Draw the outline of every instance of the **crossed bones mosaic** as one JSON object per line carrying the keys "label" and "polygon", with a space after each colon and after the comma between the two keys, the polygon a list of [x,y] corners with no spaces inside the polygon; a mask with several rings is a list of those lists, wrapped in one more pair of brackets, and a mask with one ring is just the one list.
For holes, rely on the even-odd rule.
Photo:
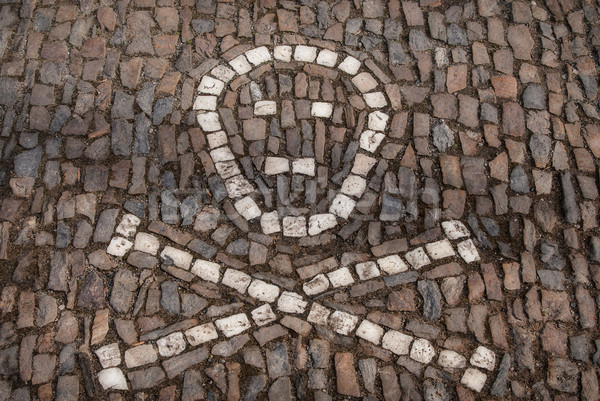
{"label": "crossed bones mosaic", "polygon": [[[318,235],[337,226],[339,220],[347,220],[367,188],[367,178],[377,162],[375,151],[383,145],[392,123],[396,131],[405,129],[406,114],[397,114],[394,121],[384,112],[389,104],[384,92],[372,90],[384,86],[369,72],[360,72],[362,63],[351,55],[338,62],[338,54],[327,49],[300,45],[296,46],[276,46],[272,52],[265,46],[249,50],[224,64],[217,64],[201,78],[193,108],[197,111],[197,120],[206,137],[210,158],[237,213],[248,222],[259,221],[262,234],[298,238]],[[249,311],[199,324],[204,319],[192,319],[140,336],[141,341],[155,340],[155,345],[145,344],[130,348],[124,352],[125,368],[129,370],[157,362],[160,355],[167,378],[174,378],[200,358],[207,358],[209,353],[188,350],[209,343],[212,355],[227,357],[238,351],[250,341],[250,335],[241,333],[257,328],[255,338],[261,346],[284,335],[287,327],[301,337],[309,335],[313,325],[319,325],[343,336],[355,336],[400,356],[404,363],[430,364],[436,357],[439,365],[452,371],[464,370],[461,381],[468,387],[481,392],[488,376],[477,368],[491,371],[495,370],[495,352],[481,346],[474,351],[467,369],[467,357],[449,349],[437,351],[430,340],[392,329],[378,316],[378,324],[340,309],[331,310],[317,302],[310,303],[312,296],[350,287],[350,295],[357,298],[382,289],[418,281],[420,268],[441,260],[460,257],[466,264],[479,261],[479,255],[466,227],[459,221],[442,222],[446,238],[431,242],[400,255],[395,253],[372,261],[354,262],[354,275],[347,262],[341,266],[334,256],[297,269],[303,294],[291,291],[298,287],[292,282],[279,283],[278,277],[258,272],[253,276],[240,269],[201,259],[194,260],[193,253],[168,245],[159,252],[160,240],[154,235],[135,231],[141,220],[132,214],[125,214],[105,252],[116,257],[127,257],[128,263],[141,268],[157,268],[159,255],[163,271],[193,287],[198,282],[221,284],[264,304]],[[261,173],[268,177],[288,173],[298,176],[315,177],[317,168],[330,160],[324,149],[328,127],[322,120],[331,120],[334,112],[334,102],[304,101],[305,111],[290,100],[278,102],[264,99],[260,86],[245,75],[263,78],[267,70],[260,65],[297,62],[292,68],[310,70],[314,75],[336,79],[338,74],[334,67],[348,74],[370,112],[364,116],[353,158],[346,162],[351,168],[334,195],[327,213],[280,217],[278,211],[261,210],[260,203],[271,204],[269,191],[258,191],[245,175],[234,154],[228,136],[240,139],[231,109],[221,107],[227,84],[234,89],[246,83],[253,101],[248,105],[254,117],[243,122],[243,137],[253,146],[251,141],[259,141],[259,146],[265,146],[267,122],[262,118],[278,115],[278,108],[288,108],[292,115],[280,121],[275,118],[268,124],[272,134],[282,136],[281,130],[296,128],[296,119],[315,119],[316,151],[305,145],[301,156],[285,155],[264,157]],[[122,360],[118,342],[100,347],[96,353],[104,370],[98,373],[99,382],[106,389],[128,390],[129,385],[121,367]],[[422,279],[419,285],[420,292],[434,291],[441,300],[441,294],[436,284]],[[305,203],[317,203],[314,185],[306,183]],[[430,311],[428,318],[433,321],[442,317],[437,306],[423,306]],[[462,272],[461,266],[454,264],[453,275]],[[312,132],[303,125],[306,140]],[[341,101],[336,113],[343,113],[344,107]],[[455,249],[449,240],[460,240]],[[269,145],[275,155],[279,154],[277,147]],[[161,287],[173,286],[173,282],[163,282]],[[199,230],[205,221],[198,218]],[[383,273],[383,281],[373,281]],[[219,337],[232,338],[218,343]],[[352,254],[344,254],[343,258],[353,258]],[[304,320],[293,315],[306,316]],[[404,248],[397,244],[398,252]]]}

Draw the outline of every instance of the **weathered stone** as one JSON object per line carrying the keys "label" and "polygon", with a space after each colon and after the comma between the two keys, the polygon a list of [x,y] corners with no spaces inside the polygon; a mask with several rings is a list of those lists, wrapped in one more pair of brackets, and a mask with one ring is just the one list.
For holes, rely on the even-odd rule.
{"label": "weathered stone", "polygon": [[338,393],[349,396],[356,397],[360,397],[361,393],[355,368],[354,367],[354,361],[353,354],[349,353],[336,353],[335,358],[336,377]]}
{"label": "weathered stone", "polygon": [[137,288],[137,280],[131,271],[123,269],[118,271],[115,275],[113,282],[113,286],[110,299],[111,306],[117,311],[121,313],[126,313],[132,306],[134,299],[134,292]]}
{"label": "weathered stone", "polygon": [[287,347],[284,343],[277,343],[271,350],[267,350],[266,354],[267,360],[267,366],[270,378],[275,378],[288,375],[290,374],[290,366],[288,358]]}
{"label": "weathered stone", "polygon": [[95,271],[90,271],[84,279],[77,299],[78,306],[93,309],[105,307],[105,288],[101,276]]}
{"label": "weathered stone", "polygon": [[127,376],[131,383],[132,389],[136,390],[145,389],[151,388],[161,383],[165,379],[165,375],[160,367],[154,367],[149,368],[128,373]]}
{"label": "weathered stone", "polygon": [[562,358],[557,358],[548,360],[548,368],[547,377],[548,385],[552,388],[563,392],[574,393],[578,391],[578,380],[579,370],[574,363]]}
{"label": "weathered stone", "polygon": [[438,320],[441,315],[441,294],[437,285],[434,281],[428,280],[422,280],[418,282],[418,289],[423,299],[423,316],[429,320]]}

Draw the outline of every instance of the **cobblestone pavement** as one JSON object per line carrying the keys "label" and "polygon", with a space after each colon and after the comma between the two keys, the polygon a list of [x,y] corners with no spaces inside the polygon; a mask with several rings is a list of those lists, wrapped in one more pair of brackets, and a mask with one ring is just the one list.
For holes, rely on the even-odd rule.
{"label": "cobblestone pavement", "polygon": [[597,303],[600,299],[600,243],[597,169],[600,147],[597,76],[600,2],[591,0],[504,1],[384,0],[216,0],[0,0],[0,400],[318,400],[600,400],[598,377],[600,358]]}

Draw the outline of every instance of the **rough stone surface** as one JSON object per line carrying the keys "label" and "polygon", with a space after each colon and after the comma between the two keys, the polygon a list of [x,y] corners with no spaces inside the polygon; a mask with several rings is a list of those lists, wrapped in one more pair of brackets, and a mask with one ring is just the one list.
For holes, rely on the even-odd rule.
{"label": "rough stone surface", "polygon": [[258,1],[158,0],[54,2],[2,0],[0,8],[0,255],[3,273],[0,294],[0,399],[128,399],[327,400],[351,398],[369,400],[598,399],[598,298],[600,249],[597,165],[600,149],[596,55],[599,45],[598,2],[563,0],[542,2],[482,0],[467,2],[431,0]]}

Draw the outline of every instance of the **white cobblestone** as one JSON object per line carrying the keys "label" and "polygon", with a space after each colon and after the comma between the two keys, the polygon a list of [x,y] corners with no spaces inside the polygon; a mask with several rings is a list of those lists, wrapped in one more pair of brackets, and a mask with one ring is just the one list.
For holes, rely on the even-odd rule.
{"label": "white cobblestone", "polygon": [[179,332],[175,332],[168,335],[157,340],[157,343],[159,354],[164,357],[169,357],[177,355],[181,353],[185,350],[186,346],[185,339],[184,341],[183,333]]}
{"label": "white cobblestone", "polygon": [[198,87],[198,92],[211,95],[220,95],[225,85],[223,81],[217,79],[207,75],[205,75],[202,79]]}
{"label": "white cobblestone", "polygon": [[257,66],[263,63],[271,60],[271,56],[269,51],[266,46],[262,46],[257,48],[246,51],[245,54],[249,62]]}
{"label": "white cobblestone", "polygon": [[263,233],[268,235],[276,233],[281,231],[280,223],[277,211],[273,211],[268,213],[263,213],[261,217],[261,226]]}
{"label": "white cobblestone", "polygon": [[193,257],[190,253],[180,250],[170,246],[166,246],[163,250],[160,255],[162,259],[167,261],[171,260],[174,265],[185,270],[189,270]]}
{"label": "white cobblestone", "polygon": [[268,115],[272,115],[276,114],[277,110],[277,107],[276,102],[272,101],[262,100],[264,101],[257,101],[254,106],[254,114],[260,116]]}
{"label": "white cobblestone", "polygon": [[389,330],[384,334],[382,341],[382,347],[398,355],[406,355],[409,353],[410,345],[413,339],[413,337],[405,334],[398,331],[393,330]]}
{"label": "white cobblestone", "polygon": [[319,274],[309,281],[303,284],[303,289],[306,295],[310,295],[308,296],[319,294],[327,290],[330,284],[328,278],[323,274]]}
{"label": "white cobblestone", "polygon": [[386,106],[387,105],[387,101],[384,94],[381,92],[374,92],[372,93],[368,93],[363,95],[363,97],[368,107],[373,108],[381,108]]}
{"label": "white cobblestone", "polygon": [[328,318],[331,313],[328,309],[317,303],[312,303],[311,309],[307,318],[307,321],[311,323],[316,324],[323,326],[327,326]]}
{"label": "white cobblestone", "polygon": [[229,147],[224,146],[216,149],[213,149],[210,153],[211,159],[212,157],[213,162],[218,163],[216,162],[230,161],[235,159],[235,157]]}
{"label": "white cobblestone", "polygon": [[191,346],[197,346],[210,341],[218,338],[218,334],[215,327],[213,323],[207,323],[205,324],[199,325],[191,328],[185,331],[185,335],[187,339]]}
{"label": "white cobblestone", "polygon": [[135,233],[139,224],[141,223],[141,220],[136,216],[132,214],[124,214],[120,222],[115,231],[119,234],[123,235],[124,237],[128,237]]}
{"label": "white cobblestone", "polygon": [[237,74],[242,75],[252,70],[252,66],[249,63],[245,56],[242,54],[229,61],[230,66],[235,70]]}
{"label": "white cobblestone", "polygon": [[196,260],[192,266],[191,272],[199,277],[204,280],[215,283],[219,282],[220,276],[220,265],[216,263],[205,260]]}
{"label": "white cobblestone", "polygon": [[307,235],[306,217],[302,216],[287,216],[283,218],[283,235],[289,237],[303,237]]}
{"label": "white cobblestone", "polygon": [[291,313],[298,314],[303,313],[308,303],[302,299],[302,296],[296,293],[292,292],[284,291],[279,298],[277,306],[279,310],[285,313]]}
{"label": "white cobblestone", "polygon": [[223,65],[219,65],[217,66],[211,70],[211,74],[218,79],[224,82],[229,82],[235,75],[235,71]]}
{"label": "white cobblestone", "polygon": [[267,324],[276,320],[276,316],[269,304],[265,304],[251,311],[252,318],[258,326],[262,326]]}
{"label": "white cobblestone", "polygon": [[355,175],[349,175],[344,181],[340,190],[344,194],[350,196],[357,197],[355,198],[360,198],[364,192],[366,188],[367,183],[365,179],[359,176]]}
{"label": "white cobblestone", "polygon": [[251,220],[260,216],[262,212],[254,200],[248,196],[247,196],[237,201],[234,205],[239,214],[247,220]]}
{"label": "white cobblestone", "polygon": [[436,47],[434,57],[436,65],[438,68],[442,68],[448,65],[449,65],[449,60],[447,54],[446,48],[440,47]]}
{"label": "white cobblestone", "polygon": [[233,198],[237,198],[252,193],[254,190],[253,186],[249,183],[247,179],[241,175],[238,175],[233,177],[226,180],[225,185],[229,197]]}
{"label": "white cobblestone", "polygon": [[427,251],[432,258],[436,260],[441,259],[448,257],[455,256],[455,253],[449,240],[446,239],[438,241],[432,243],[426,244],[425,247]]}
{"label": "white cobblestone", "polygon": [[472,240],[469,239],[464,241],[457,244],[457,250],[459,254],[463,259],[466,263],[470,263],[475,262],[480,260],[478,252]]}
{"label": "white cobblestone", "polygon": [[221,125],[219,119],[219,115],[215,112],[208,112],[204,113],[197,113],[197,120],[201,127],[205,132],[211,132],[221,130]]}
{"label": "white cobblestone", "polygon": [[336,333],[348,336],[354,329],[359,321],[358,317],[342,311],[337,310],[332,313],[329,317],[329,325]]}
{"label": "white cobblestone", "polygon": [[344,219],[348,219],[348,218],[354,209],[356,202],[347,196],[343,194],[337,194],[332,203],[330,207],[329,212],[334,214]]}
{"label": "white cobblestone", "polygon": [[405,254],[404,257],[409,264],[415,269],[419,269],[431,263],[429,258],[422,247],[419,247]]}
{"label": "white cobblestone", "polygon": [[312,62],[316,59],[317,55],[317,48],[312,46],[297,45],[294,52],[294,58],[296,61],[307,62]]}
{"label": "white cobblestone", "polygon": [[225,318],[216,320],[215,323],[216,327],[227,337],[231,337],[239,334],[243,332],[251,327],[251,325],[246,314],[241,313]]}
{"label": "white cobblestone", "polygon": [[368,123],[368,129],[375,131],[385,131],[389,117],[388,115],[380,111],[376,111],[369,114]]}
{"label": "white cobblestone", "polygon": [[210,149],[213,149],[218,148],[227,144],[228,140],[227,136],[225,132],[223,130],[212,133],[206,135],[207,141]]}
{"label": "white cobblestone", "polygon": [[337,61],[338,55],[337,53],[327,49],[324,49],[319,52],[316,62],[318,64],[323,65],[327,67],[334,67]]}
{"label": "white cobblestone", "polygon": [[223,276],[222,283],[223,284],[234,289],[243,294],[251,283],[252,279],[249,275],[241,271],[229,268],[225,272]]}
{"label": "white cobblestone", "polygon": [[429,364],[435,356],[435,350],[431,342],[425,339],[419,338],[421,339],[416,339],[413,343],[410,354],[410,358],[418,362],[425,364]]}
{"label": "white cobblestone", "polygon": [[368,280],[380,276],[380,272],[378,268],[376,263],[371,261],[360,263],[356,264],[355,269],[358,276],[360,280]]}
{"label": "white cobblestone", "polygon": [[134,244],[130,241],[121,237],[113,237],[110,242],[106,250],[108,254],[119,257],[123,257],[127,252]]}
{"label": "white cobblestone", "polygon": [[278,60],[286,62],[290,62],[292,57],[292,47],[290,46],[285,45],[281,45],[279,46],[275,46],[274,51],[274,58]]}
{"label": "white cobblestone", "polygon": [[378,259],[377,262],[379,266],[383,271],[389,275],[393,275],[404,272],[408,270],[408,265],[402,259],[399,255],[390,255],[383,258]]}
{"label": "white cobblestone", "polygon": [[337,219],[333,214],[327,213],[325,214],[320,214],[314,215],[309,218],[308,227],[308,234],[312,236],[320,234],[322,232],[332,228],[337,225]]}
{"label": "white cobblestone", "polygon": [[281,157],[267,157],[265,160],[264,170],[265,174],[270,175],[285,173],[290,170],[289,163],[288,159]]}
{"label": "white cobblestone", "polygon": [[156,255],[159,249],[160,245],[159,239],[151,234],[141,232],[136,234],[134,245],[134,250],[144,252],[152,255]]}
{"label": "white cobblestone", "polygon": [[483,346],[479,346],[472,355],[470,360],[470,364],[476,367],[482,368],[493,372],[495,365],[495,353],[489,349]]}
{"label": "white cobblestone", "polygon": [[361,134],[360,139],[360,147],[365,150],[369,152],[374,153],[385,137],[385,135],[371,130],[366,130]]}
{"label": "white cobblestone", "polygon": [[355,75],[358,71],[360,69],[361,63],[359,60],[351,56],[347,56],[338,66],[339,69],[345,72],[350,75]]}
{"label": "white cobblestone", "polygon": [[121,355],[119,347],[119,344],[115,342],[104,346],[97,349],[95,352],[103,369],[106,368],[117,366],[121,363]]}
{"label": "white cobblestone", "polygon": [[105,391],[111,390],[128,390],[127,381],[121,369],[115,367],[104,369],[98,373],[98,381]]}
{"label": "white cobblestone", "polygon": [[349,269],[346,267],[341,268],[328,273],[327,275],[333,287],[336,288],[346,286],[355,282],[351,274]]}
{"label": "white cobblestone", "polygon": [[315,176],[315,160],[312,158],[301,158],[293,161],[292,164],[292,170],[293,174],[300,174],[310,176]]}
{"label": "white cobblestone", "polygon": [[461,379],[461,383],[467,387],[477,392],[481,392],[485,384],[487,378],[486,374],[476,369],[472,368],[465,369],[465,371]]}
{"label": "white cobblestone", "polygon": [[357,336],[378,345],[384,333],[384,329],[380,326],[369,321],[365,319],[361,323],[358,328],[356,332]]}
{"label": "white cobblestone", "polygon": [[466,367],[466,358],[454,351],[450,350],[444,350],[440,352],[438,359],[438,364],[443,367],[449,369],[461,369]]}
{"label": "white cobblestone", "polygon": [[450,240],[454,240],[469,236],[470,235],[468,230],[463,223],[457,220],[453,220],[451,221],[445,221],[441,223],[442,227],[445,231],[446,235]]}
{"label": "white cobblestone", "polygon": [[257,299],[261,301],[270,303],[275,301],[279,295],[280,291],[278,287],[260,280],[254,279],[248,288],[248,294],[252,297]]}
{"label": "white cobblestone", "polygon": [[215,111],[217,107],[217,97],[215,96],[197,96],[194,103],[193,108],[195,110],[200,110]]}
{"label": "white cobblestone", "polygon": [[214,163],[217,172],[222,179],[227,179],[241,174],[241,173],[235,160],[229,160],[231,161],[219,162]]}
{"label": "white cobblestone", "polygon": [[314,102],[312,103],[311,112],[311,116],[321,118],[330,118],[333,112],[333,106],[331,103],[325,102]]}

